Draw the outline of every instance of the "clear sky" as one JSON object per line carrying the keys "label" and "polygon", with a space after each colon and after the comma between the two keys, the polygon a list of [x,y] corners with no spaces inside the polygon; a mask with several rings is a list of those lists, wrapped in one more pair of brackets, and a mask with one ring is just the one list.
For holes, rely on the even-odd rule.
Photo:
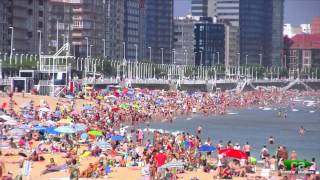
{"label": "clear sky", "polygon": [[[311,23],[312,18],[315,16],[320,16],[320,0],[285,0],[285,12],[284,23],[288,23],[296,25],[298,24]],[[190,14],[191,8],[191,0],[174,0],[175,2],[175,16],[183,16],[185,15]]]}

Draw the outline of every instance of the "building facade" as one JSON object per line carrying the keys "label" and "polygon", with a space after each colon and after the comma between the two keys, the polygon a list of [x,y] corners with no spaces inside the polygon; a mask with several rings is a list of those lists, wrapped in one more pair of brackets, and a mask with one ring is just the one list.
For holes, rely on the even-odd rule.
{"label": "building facade", "polygon": [[6,52],[7,50],[7,42],[8,44],[7,37],[8,30],[7,15],[7,0],[4,0],[0,1],[0,51],[2,54]]}
{"label": "building facade", "polygon": [[237,55],[240,60],[240,64],[245,64],[246,62],[249,64],[259,64],[262,57],[262,65],[267,66],[275,65],[279,65],[281,61],[281,55],[283,44],[283,22],[284,0],[261,0],[257,1],[245,0],[241,0],[240,3],[240,53]]}
{"label": "building facade", "polygon": [[225,51],[225,29],[224,24],[217,24],[213,23],[212,18],[208,17],[202,17],[199,22],[196,22],[194,26],[195,45],[194,49],[195,57],[195,64],[198,65],[202,65],[207,66],[217,64],[224,64],[224,59],[225,59],[224,55]]}
{"label": "building facade", "polygon": [[229,1],[221,0],[214,0],[209,2],[214,2],[214,5],[212,5],[208,6],[209,12],[211,17],[215,17],[219,23],[221,23],[225,24],[226,33],[226,37],[225,42],[226,42],[225,53],[225,57],[226,66],[232,65],[236,65],[237,59],[237,54],[239,51],[239,0],[227,0]]}
{"label": "building facade", "polygon": [[173,63],[173,55],[172,51],[173,45],[173,4],[174,4],[173,0],[165,0],[167,1],[159,0],[145,0],[146,33],[146,46],[145,57],[144,61],[156,63],[162,63],[162,48],[163,50],[163,63]]}
{"label": "building facade", "polygon": [[192,0],[191,11],[192,16],[197,17],[204,17],[208,16],[208,0]]}
{"label": "building facade", "polygon": [[314,34],[320,34],[320,16],[316,17],[314,17],[311,24],[311,33]]}
{"label": "building facade", "polygon": [[175,60],[175,64],[185,64],[192,65],[195,63],[194,58],[194,18],[193,20],[191,15],[186,17],[176,17],[174,20],[174,40]]}

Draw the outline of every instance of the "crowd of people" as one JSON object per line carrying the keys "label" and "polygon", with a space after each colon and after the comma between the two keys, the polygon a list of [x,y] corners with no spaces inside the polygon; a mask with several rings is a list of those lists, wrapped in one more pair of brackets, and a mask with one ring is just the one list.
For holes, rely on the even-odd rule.
{"label": "crowd of people", "polygon": [[[145,179],[163,179],[167,180],[178,179],[179,174],[184,172],[201,170],[210,173],[215,178],[249,177],[255,175],[257,171],[257,163],[262,162],[262,168],[268,168],[274,173],[279,172],[278,176],[288,177],[283,173],[287,170],[283,160],[297,160],[297,153],[293,150],[289,158],[288,151],[285,146],[280,146],[273,156],[265,145],[261,151],[260,162],[251,156],[251,146],[248,142],[242,146],[237,143],[219,141],[217,144],[209,137],[205,140],[201,139],[202,127],[198,127],[193,134],[185,133],[172,134],[158,131],[150,132],[137,128],[137,124],[148,124],[152,121],[172,122],[178,116],[186,116],[196,113],[206,116],[215,115],[224,115],[229,109],[238,109],[255,106],[266,106],[274,104],[290,107],[295,107],[292,99],[301,96],[307,96],[320,97],[320,91],[307,92],[268,90],[263,90],[237,93],[230,91],[214,93],[200,92],[174,91],[155,90],[113,87],[108,87],[107,89],[97,90],[89,88],[76,94],[70,94],[59,100],[55,107],[49,107],[45,100],[38,107],[31,101],[18,112],[13,109],[15,104],[12,98],[15,94],[9,94],[11,99],[9,108],[1,107],[4,112],[13,118],[17,119],[17,125],[2,123],[1,128],[1,137],[7,142],[10,148],[19,150],[18,155],[22,157],[18,162],[23,168],[25,161],[47,161],[42,154],[51,153],[58,154],[67,160],[62,164],[57,164],[52,157],[42,175],[68,169],[70,174],[70,179],[87,178],[102,178],[111,173],[113,167],[140,167]],[[224,149],[233,149],[245,154],[244,158],[235,158],[219,152]],[[80,171],[79,166],[79,159],[88,157],[93,156],[96,160],[88,165],[84,170]],[[308,169],[310,178],[315,178],[316,168],[316,161],[312,158],[312,165]],[[23,129],[23,133],[19,138],[15,137],[10,138],[13,128]],[[0,175],[8,178],[5,172],[5,164],[1,164]],[[59,127],[68,127],[72,130],[68,132],[58,131]],[[81,105],[77,104],[80,99],[85,99],[87,103]],[[213,147],[209,150],[202,150],[201,147]],[[12,156],[16,154],[7,153],[2,156]],[[273,143],[273,137],[269,137],[269,143]],[[77,128],[78,124],[82,128]]]}

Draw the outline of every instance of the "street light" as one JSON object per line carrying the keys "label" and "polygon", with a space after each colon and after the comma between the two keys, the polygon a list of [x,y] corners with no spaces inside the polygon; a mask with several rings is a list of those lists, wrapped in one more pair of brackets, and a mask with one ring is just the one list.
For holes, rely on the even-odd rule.
{"label": "street light", "polygon": [[238,57],[238,68],[237,69],[238,73],[236,74],[238,74],[238,78],[240,78],[240,56],[241,56],[240,52],[237,53]]}
{"label": "street light", "polygon": [[163,50],[165,49],[161,48],[161,56],[162,66],[164,63],[164,55],[163,52],[164,54]]}
{"label": "street light", "polygon": [[219,52],[215,52],[217,53],[218,63],[219,66],[220,62]]}
{"label": "street light", "polygon": [[259,54],[260,60],[260,67],[262,64],[262,53]]}
{"label": "street light", "polygon": [[135,50],[136,52],[135,57],[135,61],[138,62],[138,45],[137,44],[133,44],[135,45]]}
{"label": "street light", "polygon": [[203,54],[201,50],[200,53],[200,64],[203,65]]}
{"label": "street light", "polygon": [[92,55],[92,49],[93,45],[90,45],[90,51],[89,56],[91,59]]}
{"label": "street light", "polygon": [[103,49],[104,47],[103,51],[104,57],[103,55],[104,59],[106,55],[105,51],[106,47],[105,48],[106,43],[105,45],[105,39],[102,39],[103,43]]}
{"label": "street light", "polygon": [[88,37],[85,37],[86,41],[86,45],[87,49],[86,48],[87,59],[89,56],[89,44]]}
{"label": "street light", "polygon": [[14,29],[12,26],[8,28],[11,29],[11,42],[10,55],[10,66],[12,64],[12,60],[13,50],[13,37]]}
{"label": "street light", "polygon": [[248,54],[246,54],[246,65],[248,64],[248,60],[247,62],[248,58]]}
{"label": "street light", "polygon": [[41,44],[42,34],[41,30],[36,31],[39,33],[39,48],[38,46],[39,50],[39,58],[41,55]]}
{"label": "street light", "polygon": [[126,44],[127,43],[123,42],[123,60],[126,60]]}
{"label": "street light", "polygon": [[149,62],[151,63],[152,49],[149,45],[148,50],[149,48]]}
{"label": "street light", "polygon": [[188,54],[187,49],[185,49],[185,63],[187,66],[187,60]]}
{"label": "street light", "polygon": [[173,55],[173,64],[175,64],[175,49],[172,49]]}

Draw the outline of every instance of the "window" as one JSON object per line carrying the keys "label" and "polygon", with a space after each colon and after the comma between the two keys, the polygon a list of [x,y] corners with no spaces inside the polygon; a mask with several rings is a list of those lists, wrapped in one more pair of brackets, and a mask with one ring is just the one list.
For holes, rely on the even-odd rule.
{"label": "window", "polygon": [[27,34],[29,38],[32,38],[32,32],[28,32]]}
{"label": "window", "polygon": [[33,10],[32,9],[28,9],[28,15],[32,15],[33,14]]}
{"label": "window", "polygon": [[39,4],[41,7],[44,3],[43,2],[43,0],[39,0]]}
{"label": "window", "polygon": [[29,5],[33,3],[33,0],[30,0],[28,1]]}
{"label": "window", "polygon": [[38,27],[41,28],[43,27],[43,22],[38,22]]}
{"label": "window", "polygon": [[43,17],[43,11],[39,11],[39,17]]}

